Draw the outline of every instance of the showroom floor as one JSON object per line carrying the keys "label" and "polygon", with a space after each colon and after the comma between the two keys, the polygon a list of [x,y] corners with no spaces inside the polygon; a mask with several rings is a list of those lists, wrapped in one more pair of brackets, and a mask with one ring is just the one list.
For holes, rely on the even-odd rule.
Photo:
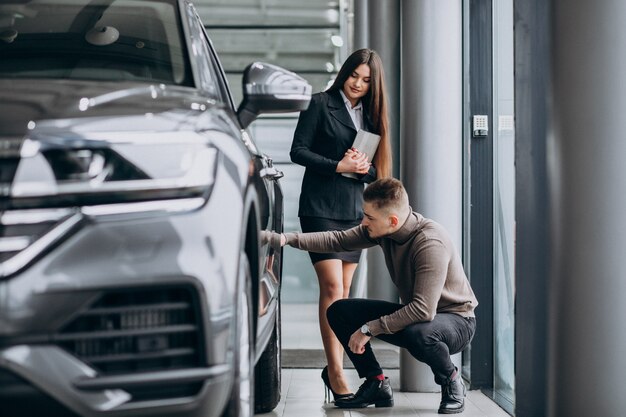
{"label": "showroom floor", "polygon": [[[339,416],[351,417],[355,416],[418,417],[436,416],[440,397],[440,393],[408,393],[399,391],[399,369],[388,369],[384,372],[390,377],[394,391],[395,406],[391,408],[377,408],[372,407],[365,409],[342,410],[335,408],[333,404],[324,404],[324,388],[320,376],[321,369],[301,368],[283,368],[282,381],[282,400],[273,412],[261,415],[271,417],[275,416],[288,417]],[[318,350],[322,348],[317,325],[316,304],[283,304],[282,349],[305,349]],[[458,416],[475,417],[508,417],[508,414],[480,391],[469,391],[466,400],[466,410]],[[356,390],[361,382],[354,369],[347,369],[346,374],[352,387]]]}

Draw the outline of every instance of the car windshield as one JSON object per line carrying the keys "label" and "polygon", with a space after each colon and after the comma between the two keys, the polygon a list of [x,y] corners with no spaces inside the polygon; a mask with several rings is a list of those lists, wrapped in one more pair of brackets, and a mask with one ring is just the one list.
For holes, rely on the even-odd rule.
{"label": "car windshield", "polygon": [[114,81],[144,81],[193,86],[178,10],[176,1],[112,0],[9,0],[0,2],[0,78],[45,78]]}

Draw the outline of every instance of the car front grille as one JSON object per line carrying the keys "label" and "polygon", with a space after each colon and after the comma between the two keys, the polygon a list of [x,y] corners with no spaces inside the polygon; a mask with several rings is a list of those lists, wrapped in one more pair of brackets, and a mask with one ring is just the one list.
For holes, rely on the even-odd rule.
{"label": "car front grille", "polygon": [[156,289],[134,289],[106,293],[89,308],[73,320],[58,334],[53,337],[58,345],[92,366],[104,375],[180,369],[203,366],[204,360],[199,308],[196,291],[187,287],[171,287]]}

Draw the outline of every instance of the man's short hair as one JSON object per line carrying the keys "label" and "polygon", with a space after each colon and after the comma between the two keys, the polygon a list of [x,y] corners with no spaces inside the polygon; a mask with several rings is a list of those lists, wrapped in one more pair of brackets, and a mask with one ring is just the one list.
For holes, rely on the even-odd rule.
{"label": "man's short hair", "polygon": [[385,210],[394,209],[399,212],[403,212],[408,209],[409,205],[407,192],[400,181],[394,178],[383,178],[375,181],[368,185],[365,190],[363,195],[364,201],[373,205],[378,210],[383,209]]}

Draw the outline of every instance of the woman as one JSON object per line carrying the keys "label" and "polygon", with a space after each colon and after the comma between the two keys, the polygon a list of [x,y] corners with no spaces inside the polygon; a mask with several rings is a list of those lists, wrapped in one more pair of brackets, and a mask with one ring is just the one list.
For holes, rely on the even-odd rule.
{"label": "woman", "polygon": [[[301,190],[298,214],[303,232],[349,229],[359,224],[362,217],[362,196],[364,184],[391,175],[391,152],[388,134],[388,120],[383,67],[379,55],[371,49],[360,49],[351,54],[342,66],[332,86],[327,91],[313,94],[309,108],[301,113],[295,132],[290,154],[292,161],[306,167]],[[318,278],[320,288],[319,305],[319,318],[321,334],[328,365],[322,372],[322,378],[335,399],[351,395],[343,374],[343,349],[328,324],[326,310],[336,300],[348,297],[353,276],[362,251],[336,253],[309,253]],[[361,129],[380,135],[380,142],[371,164],[367,160],[367,155],[351,148],[357,132]],[[345,177],[342,173],[357,173],[357,179]]]}

